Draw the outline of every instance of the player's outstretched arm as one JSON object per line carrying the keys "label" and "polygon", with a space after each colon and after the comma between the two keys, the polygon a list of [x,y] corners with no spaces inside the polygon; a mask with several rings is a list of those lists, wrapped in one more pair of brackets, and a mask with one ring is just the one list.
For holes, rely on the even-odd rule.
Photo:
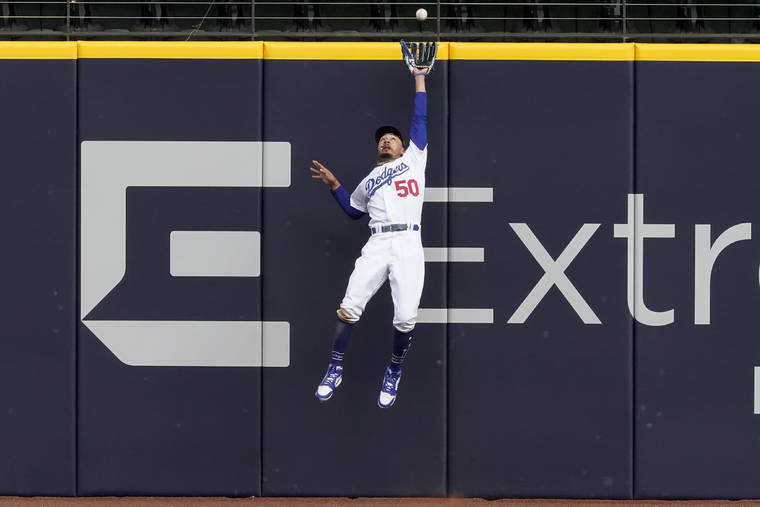
{"label": "player's outstretched arm", "polygon": [[423,68],[415,68],[413,75],[414,75],[415,87],[415,92],[419,92],[426,93],[426,85],[425,80],[428,70]]}
{"label": "player's outstretched arm", "polygon": [[425,81],[428,69],[420,68],[415,68],[413,72],[415,84],[414,111],[411,122],[410,131],[410,140],[420,150],[424,150],[427,145],[427,134],[426,130],[427,118],[427,104],[426,85]]}
{"label": "player's outstretched arm", "polygon": [[330,187],[333,196],[346,214],[351,218],[355,220],[360,218],[366,214],[350,205],[350,196],[331,171],[314,159],[310,170],[314,173],[311,178],[318,179]]}
{"label": "player's outstretched arm", "polygon": [[414,77],[415,87],[414,110],[410,131],[410,149],[413,145],[417,148],[421,155],[425,155],[424,151],[427,145],[427,135],[426,131],[427,115],[426,85],[425,78],[433,68],[437,54],[438,44],[434,42],[408,42],[401,40],[400,42],[403,61]]}

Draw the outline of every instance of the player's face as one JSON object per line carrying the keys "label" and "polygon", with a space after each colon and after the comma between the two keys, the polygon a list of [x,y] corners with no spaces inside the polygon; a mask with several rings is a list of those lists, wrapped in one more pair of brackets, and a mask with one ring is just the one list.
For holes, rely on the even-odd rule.
{"label": "player's face", "polygon": [[404,152],[403,144],[399,138],[392,134],[389,133],[382,136],[378,144],[378,153],[377,157],[379,162],[386,162],[394,160],[400,157]]}

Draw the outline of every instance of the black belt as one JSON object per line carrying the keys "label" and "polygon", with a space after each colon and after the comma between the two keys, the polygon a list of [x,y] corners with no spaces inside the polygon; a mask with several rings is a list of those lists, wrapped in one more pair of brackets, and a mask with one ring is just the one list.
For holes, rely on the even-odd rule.
{"label": "black belt", "polygon": [[390,232],[404,231],[409,230],[416,231],[420,230],[420,226],[417,224],[410,225],[408,224],[391,224],[391,225],[376,227],[370,227],[371,234]]}

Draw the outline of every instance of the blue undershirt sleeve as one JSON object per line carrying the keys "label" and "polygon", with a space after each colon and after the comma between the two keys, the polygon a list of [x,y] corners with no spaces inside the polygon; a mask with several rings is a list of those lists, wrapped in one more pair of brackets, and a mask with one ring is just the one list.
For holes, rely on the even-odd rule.
{"label": "blue undershirt sleeve", "polygon": [[410,131],[410,139],[421,151],[427,146],[427,135],[426,131],[427,117],[427,100],[425,92],[416,92],[414,99],[414,113],[412,117]]}
{"label": "blue undershirt sleeve", "polygon": [[341,185],[336,189],[331,191],[335,199],[344,211],[351,219],[355,220],[359,219],[366,214],[350,205],[350,196],[344,187]]}

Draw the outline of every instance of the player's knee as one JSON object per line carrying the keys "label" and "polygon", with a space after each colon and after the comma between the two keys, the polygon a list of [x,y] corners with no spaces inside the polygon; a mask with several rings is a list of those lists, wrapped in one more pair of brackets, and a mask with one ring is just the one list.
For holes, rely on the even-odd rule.
{"label": "player's knee", "polygon": [[359,320],[360,316],[348,310],[341,307],[337,311],[337,318],[346,323],[353,324]]}
{"label": "player's knee", "polygon": [[414,328],[416,323],[414,319],[403,321],[394,323],[394,327],[400,332],[405,333],[410,333]]}

